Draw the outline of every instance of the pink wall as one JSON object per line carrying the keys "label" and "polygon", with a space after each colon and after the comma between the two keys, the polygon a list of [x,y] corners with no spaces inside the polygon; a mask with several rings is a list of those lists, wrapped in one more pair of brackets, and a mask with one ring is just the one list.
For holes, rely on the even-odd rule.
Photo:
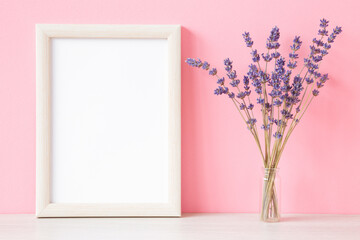
{"label": "pink wall", "polygon": [[[311,0],[297,1],[264,1],[160,0],[147,1],[103,0],[58,0],[54,1],[38,0],[1,0],[0,8],[0,213],[33,213],[35,202],[35,23],[77,23],[130,24],[182,24],[182,58],[198,56],[220,67],[225,56],[232,58],[239,72],[244,73],[250,60],[249,51],[244,45],[241,33],[246,30],[251,32],[257,48],[264,50],[265,40],[275,23],[281,30],[282,53],[286,53],[294,35],[301,35],[303,42],[302,56],[308,53],[308,45],[317,31],[320,17],[330,19],[330,26],[341,25],[344,31],[338,38],[321,67],[323,72],[329,72],[331,79],[315,101],[290,141],[280,164],[282,180],[282,203],[284,212],[311,213],[342,213],[351,214],[360,213],[360,164],[359,151],[360,115],[359,109],[360,95],[359,61],[360,53],[359,2],[355,0],[331,1],[315,1]],[[183,64],[182,71],[182,206],[184,212],[257,212],[261,161],[256,147],[233,107],[226,97],[217,97],[212,94],[216,84],[205,72],[193,69]]]}

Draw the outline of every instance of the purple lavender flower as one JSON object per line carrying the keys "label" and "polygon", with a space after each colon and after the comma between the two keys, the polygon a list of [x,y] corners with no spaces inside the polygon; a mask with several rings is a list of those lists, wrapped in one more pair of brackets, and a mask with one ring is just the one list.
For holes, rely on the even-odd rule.
{"label": "purple lavender flower", "polygon": [[233,87],[237,87],[240,82],[240,80],[232,80],[230,83],[231,86]]}
{"label": "purple lavender flower", "polygon": [[329,42],[327,43],[333,43],[336,37],[336,35],[334,32],[329,35],[331,36],[329,36],[327,41]]}
{"label": "purple lavender flower", "polygon": [[310,56],[311,57],[315,55],[320,53],[321,51],[321,49],[319,48],[314,47],[316,46],[310,46],[311,51]]}
{"label": "purple lavender flower", "polygon": [[312,63],[311,68],[311,69],[315,71],[315,70],[319,68],[319,65],[314,63]]}
{"label": "purple lavender flower", "polygon": [[271,31],[270,35],[268,39],[269,42],[277,42],[279,40],[280,36],[280,32],[278,27],[276,25]]}
{"label": "purple lavender flower", "polygon": [[250,103],[247,108],[250,110],[252,110],[254,107],[254,105]]}
{"label": "purple lavender flower", "polygon": [[272,98],[280,97],[282,93],[282,91],[274,89],[273,88],[269,94],[269,96],[274,97]]}
{"label": "purple lavender flower", "polygon": [[325,48],[323,49],[329,50],[331,47],[331,45],[327,43],[324,43],[323,47]]}
{"label": "purple lavender flower", "polygon": [[281,114],[284,115],[288,114],[288,111],[284,109],[282,111],[281,109]]}
{"label": "purple lavender flower", "polygon": [[214,94],[217,95],[227,94],[229,92],[227,87],[219,86],[218,88],[214,90]]}
{"label": "purple lavender flower", "polygon": [[253,42],[250,36],[249,32],[244,32],[244,34],[242,34],[243,37],[246,43],[247,47],[252,47],[253,43]]}
{"label": "purple lavender flower", "polygon": [[237,94],[237,98],[244,99],[246,97],[246,93],[244,92],[240,92]]}
{"label": "purple lavender flower", "polygon": [[312,91],[313,95],[314,96],[318,96],[319,95],[319,91],[316,89],[315,89]]}
{"label": "purple lavender flower", "polygon": [[273,106],[277,106],[277,107],[281,106],[282,102],[281,100],[277,99],[273,102]]}
{"label": "purple lavender flower", "polygon": [[282,57],[276,60],[276,65],[283,67],[285,64],[285,58]]}
{"label": "purple lavender flower", "polygon": [[266,44],[266,48],[270,50],[271,49],[278,49],[280,46],[280,44],[276,42],[267,42]]}
{"label": "purple lavender flower", "polygon": [[301,46],[302,42],[300,39],[300,36],[295,36],[293,42],[295,44],[296,48],[292,50],[298,50],[298,47]]}
{"label": "purple lavender flower", "polygon": [[[244,76],[243,80],[244,86],[244,88],[247,92],[250,88],[249,83],[249,77],[248,76]],[[250,93],[249,94],[250,96]]]}
{"label": "purple lavender flower", "polygon": [[278,52],[273,52],[275,53],[271,53],[271,57],[276,59],[280,57],[280,53]]}
{"label": "purple lavender flower", "polygon": [[271,49],[278,49],[280,47],[280,43],[278,43],[278,41],[280,37],[280,31],[278,27],[276,26],[271,29],[270,35],[267,40],[266,44],[266,48],[270,50]]}
{"label": "purple lavender flower", "polygon": [[319,62],[324,58],[320,55],[317,55],[312,57],[313,61],[317,63],[318,62]]}
{"label": "purple lavender flower", "polygon": [[298,54],[294,53],[289,53],[289,57],[292,59],[297,59],[298,58]]}
{"label": "purple lavender flower", "polygon": [[324,86],[322,82],[317,82],[316,85],[317,83],[317,88],[320,88]]}
{"label": "purple lavender flower", "polygon": [[244,76],[243,81],[244,85],[249,85],[249,77],[248,76]]}
{"label": "purple lavender flower", "polygon": [[324,42],[323,41],[319,39],[319,40],[315,38],[313,39],[313,43],[317,45],[319,48],[319,46],[323,46],[324,44]]}
{"label": "purple lavender flower", "polygon": [[210,66],[210,64],[208,62],[204,61],[203,64],[202,69],[207,70],[209,70]]}
{"label": "purple lavender flower", "polygon": [[225,79],[223,76],[221,79],[220,77],[217,81],[218,84],[223,85],[224,85]]}
{"label": "purple lavender flower", "polygon": [[257,103],[260,104],[264,104],[264,98],[257,98]]}
{"label": "purple lavender flower", "polygon": [[269,130],[270,126],[270,124],[267,124],[265,127],[264,123],[261,127],[261,129],[265,130]]}
{"label": "purple lavender flower", "polygon": [[298,75],[297,74],[294,78],[294,83],[301,83],[302,78]]}
{"label": "purple lavender flower", "polygon": [[328,43],[333,43],[337,35],[341,33],[342,31],[341,27],[336,26],[335,30],[334,28],[333,31],[328,38]]}
{"label": "purple lavender flower", "polygon": [[259,62],[260,58],[260,55],[258,54],[256,49],[251,52],[253,62]]}
{"label": "purple lavender flower", "polygon": [[267,111],[270,111],[272,106],[270,103],[265,103],[264,106]]}
{"label": "purple lavender flower", "polygon": [[308,83],[306,84],[310,84],[314,82],[314,79],[309,77],[308,77],[306,79],[305,77],[305,81]]}
{"label": "purple lavender flower", "polygon": [[314,68],[310,67],[309,66],[308,72],[313,75],[316,71]]}
{"label": "purple lavender flower", "polygon": [[302,78],[298,75],[294,77],[294,79],[291,90],[290,92],[291,92],[293,98],[291,100],[293,101],[289,101],[290,103],[295,104],[298,102],[298,98],[297,98],[301,93],[303,89],[302,82]]}
{"label": "purple lavender flower", "polygon": [[328,79],[328,74],[323,74],[320,79],[320,82],[325,83],[329,78]]}
{"label": "purple lavender flower", "polygon": [[[321,74],[318,72],[315,71],[312,73],[315,78],[317,78],[321,77]],[[309,70],[309,72],[310,72],[310,71]]]}
{"label": "purple lavender flower", "polygon": [[273,49],[273,43],[269,42],[266,43],[266,48],[270,50],[271,49]]}
{"label": "purple lavender flower", "polygon": [[227,72],[231,72],[232,68],[232,60],[231,62],[229,58],[228,58],[224,60],[225,69]]}
{"label": "purple lavender flower", "polygon": [[285,84],[289,84],[290,83],[290,79],[292,71],[291,70],[287,70],[285,74],[282,76],[282,80],[284,83]]}
{"label": "purple lavender flower", "polygon": [[318,35],[324,36],[328,36],[328,31],[325,29],[321,29],[319,30],[318,31]]}
{"label": "purple lavender flower", "polygon": [[235,96],[236,95],[232,92],[228,94],[229,98],[234,98]]}
{"label": "purple lavender flower", "polygon": [[212,68],[209,72],[209,74],[213,76],[217,74],[217,69],[216,68]]}
{"label": "purple lavender flower", "polygon": [[200,59],[196,60],[192,58],[187,58],[185,62],[191,66],[194,67],[198,67],[198,68],[202,66],[203,64],[201,60]]}
{"label": "purple lavender flower", "polygon": [[285,85],[281,87],[281,91],[284,93],[281,97],[282,101],[285,97],[286,98],[287,91],[288,92],[291,90],[291,86],[287,83],[285,84],[283,84]]}
{"label": "purple lavender flower", "polygon": [[252,126],[253,125],[258,121],[254,118],[252,118],[248,120],[247,123]]}
{"label": "purple lavender flower", "polygon": [[256,65],[252,64],[250,65],[249,66],[249,70],[247,74],[250,79],[254,79],[258,77],[258,70]]}
{"label": "purple lavender flower", "polygon": [[275,134],[273,136],[278,139],[280,139],[282,136],[280,132],[275,132]]}
{"label": "purple lavender flower", "polygon": [[339,35],[342,31],[341,27],[337,26],[336,27],[333,31],[335,34]]}
{"label": "purple lavender flower", "polygon": [[262,94],[262,87],[261,82],[258,78],[254,78],[252,82],[252,84],[255,88],[255,92],[259,94]]}
{"label": "purple lavender flower", "polygon": [[235,79],[237,76],[235,69],[234,71],[232,71],[229,73],[227,75],[229,79]]}
{"label": "purple lavender flower", "polygon": [[231,66],[233,62],[228,58],[227,57],[224,61],[224,65],[229,66]]}
{"label": "purple lavender flower", "polygon": [[294,52],[299,50],[302,44],[302,41],[300,40],[300,36],[295,36],[294,40],[293,41],[293,45],[290,46],[291,50],[295,51]]}
{"label": "purple lavender flower", "polygon": [[215,89],[214,92],[215,95],[221,95],[221,87],[219,87]]}
{"label": "purple lavender flower", "polygon": [[290,69],[292,69],[296,68],[297,64],[297,62],[295,61],[291,62],[290,60],[287,65]]}
{"label": "purple lavender flower", "polygon": [[269,62],[272,60],[272,56],[268,53],[266,55],[262,54],[262,58],[263,56],[264,61]]}
{"label": "purple lavender flower", "polygon": [[232,66],[231,65],[229,66],[225,66],[225,69],[227,72],[231,72],[232,70]]}
{"label": "purple lavender flower", "polygon": [[280,89],[281,79],[280,81],[280,77],[274,70],[271,74],[271,77],[269,81],[268,80],[268,85],[274,88],[273,89],[273,90],[277,90]]}
{"label": "purple lavender flower", "polygon": [[324,49],[320,51],[320,53],[323,57],[324,56],[328,54],[328,51]]}
{"label": "purple lavender flower", "polygon": [[286,119],[292,119],[293,118],[293,114],[292,114],[288,111],[284,109],[280,111],[282,112],[281,113],[285,118]]}
{"label": "purple lavender flower", "polygon": [[260,79],[262,83],[265,83],[269,81],[270,79],[269,74],[265,74],[265,72],[261,71],[260,70],[259,75]]}
{"label": "purple lavender flower", "polygon": [[312,68],[312,61],[310,59],[306,58],[304,58],[304,63],[307,68]]}
{"label": "purple lavender flower", "polygon": [[259,79],[259,72],[257,68],[254,64],[252,64],[249,66],[249,70],[247,74],[250,79],[252,80],[252,84],[255,88],[255,92],[259,94],[263,93],[262,92],[262,85],[260,80]]}
{"label": "purple lavender flower", "polygon": [[277,69],[276,67],[276,72],[281,75],[285,72],[285,69],[283,68],[285,64],[285,59],[283,57],[279,57],[281,58],[277,59],[276,63]]}
{"label": "purple lavender flower", "polygon": [[278,126],[282,125],[283,123],[283,121],[281,120],[274,119],[273,122],[274,123]]}
{"label": "purple lavender flower", "polygon": [[241,103],[239,107],[240,107],[240,110],[244,110],[246,107],[246,105],[242,103]]}
{"label": "purple lavender flower", "polygon": [[328,25],[329,21],[323,18],[323,19],[320,20],[320,27],[322,28],[326,28]]}

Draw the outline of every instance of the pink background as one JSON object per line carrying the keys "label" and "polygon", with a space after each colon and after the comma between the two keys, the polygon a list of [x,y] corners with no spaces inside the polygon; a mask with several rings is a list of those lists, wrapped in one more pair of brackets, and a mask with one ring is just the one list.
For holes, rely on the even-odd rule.
{"label": "pink background", "polygon": [[[246,30],[251,32],[256,47],[263,52],[266,39],[272,26],[277,25],[281,32],[281,52],[287,54],[294,35],[301,35],[303,42],[302,56],[308,54],[308,46],[317,31],[320,18],[324,17],[330,19],[330,26],[341,25],[344,31],[338,38],[321,67],[321,73],[329,72],[331,79],[316,99],[291,138],[280,163],[282,182],[282,212],[307,213],[331,213],[360,214],[360,162],[359,153],[360,113],[359,109],[360,96],[359,59],[360,27],[359,2],[355,0],[331,1],[320,0],[288,1],[266,1],[158,0],[149,1],[83,0],[58,0],[54,1],[38,0],[0,0],[0,206],[0,213],[34,213],[35,203],[35,23],[128,24],[182,24],[182,59],[189,57],[200,57],[221,68],[224,57],[231,57],[239,73],[244,74],[250,61],[249,49],[245,47],[241,33]],[[233,106],[226,97],[212,95],[217,83],[204,72],[182,65],[182,208],[184,212],[254,212],[258,210],[261,160],[257,148]]]}

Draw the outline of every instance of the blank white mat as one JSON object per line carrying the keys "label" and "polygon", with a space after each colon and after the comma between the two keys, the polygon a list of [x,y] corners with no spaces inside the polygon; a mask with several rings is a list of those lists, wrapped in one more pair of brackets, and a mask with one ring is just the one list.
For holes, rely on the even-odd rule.
{"label": "blank white mat", "polygon": [[88,39],[52,38],[51,43],[51,103],[52,107],[51,172],[51,203],[156,203],[168,201],[168,68],[168,45],[166,39]]}

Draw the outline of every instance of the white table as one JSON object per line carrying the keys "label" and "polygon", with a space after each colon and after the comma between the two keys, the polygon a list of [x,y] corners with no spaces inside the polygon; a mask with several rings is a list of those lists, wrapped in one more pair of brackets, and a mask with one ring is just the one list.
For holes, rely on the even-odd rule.
{"label": "white table", "polygon": [[299,239],[304,240],[311,239],[318,240],[327,239],[346,240],[350,239],[360,240],[360,215],[284,215],[282,221],[278,223],[264,223],[259,221],[257,214],[231,214],[216,213],[212,214],[183,214],[183,218],[57,218],[37,219],[32,215],[0,215],[0,240],[7,240],[17,239],[26,240],[32,240],[36,239],[45,240],[59,239],[64,240],[88,240],[97,239],[102,240],[113,239],[122,240],[135,239],[148,240],[157,239],[176,240],[180,239],[193,240],[210,240],[214,239],[225,240],[233,239],[240,240],[258,240],[262,239],[271,240],[295,240]]}

